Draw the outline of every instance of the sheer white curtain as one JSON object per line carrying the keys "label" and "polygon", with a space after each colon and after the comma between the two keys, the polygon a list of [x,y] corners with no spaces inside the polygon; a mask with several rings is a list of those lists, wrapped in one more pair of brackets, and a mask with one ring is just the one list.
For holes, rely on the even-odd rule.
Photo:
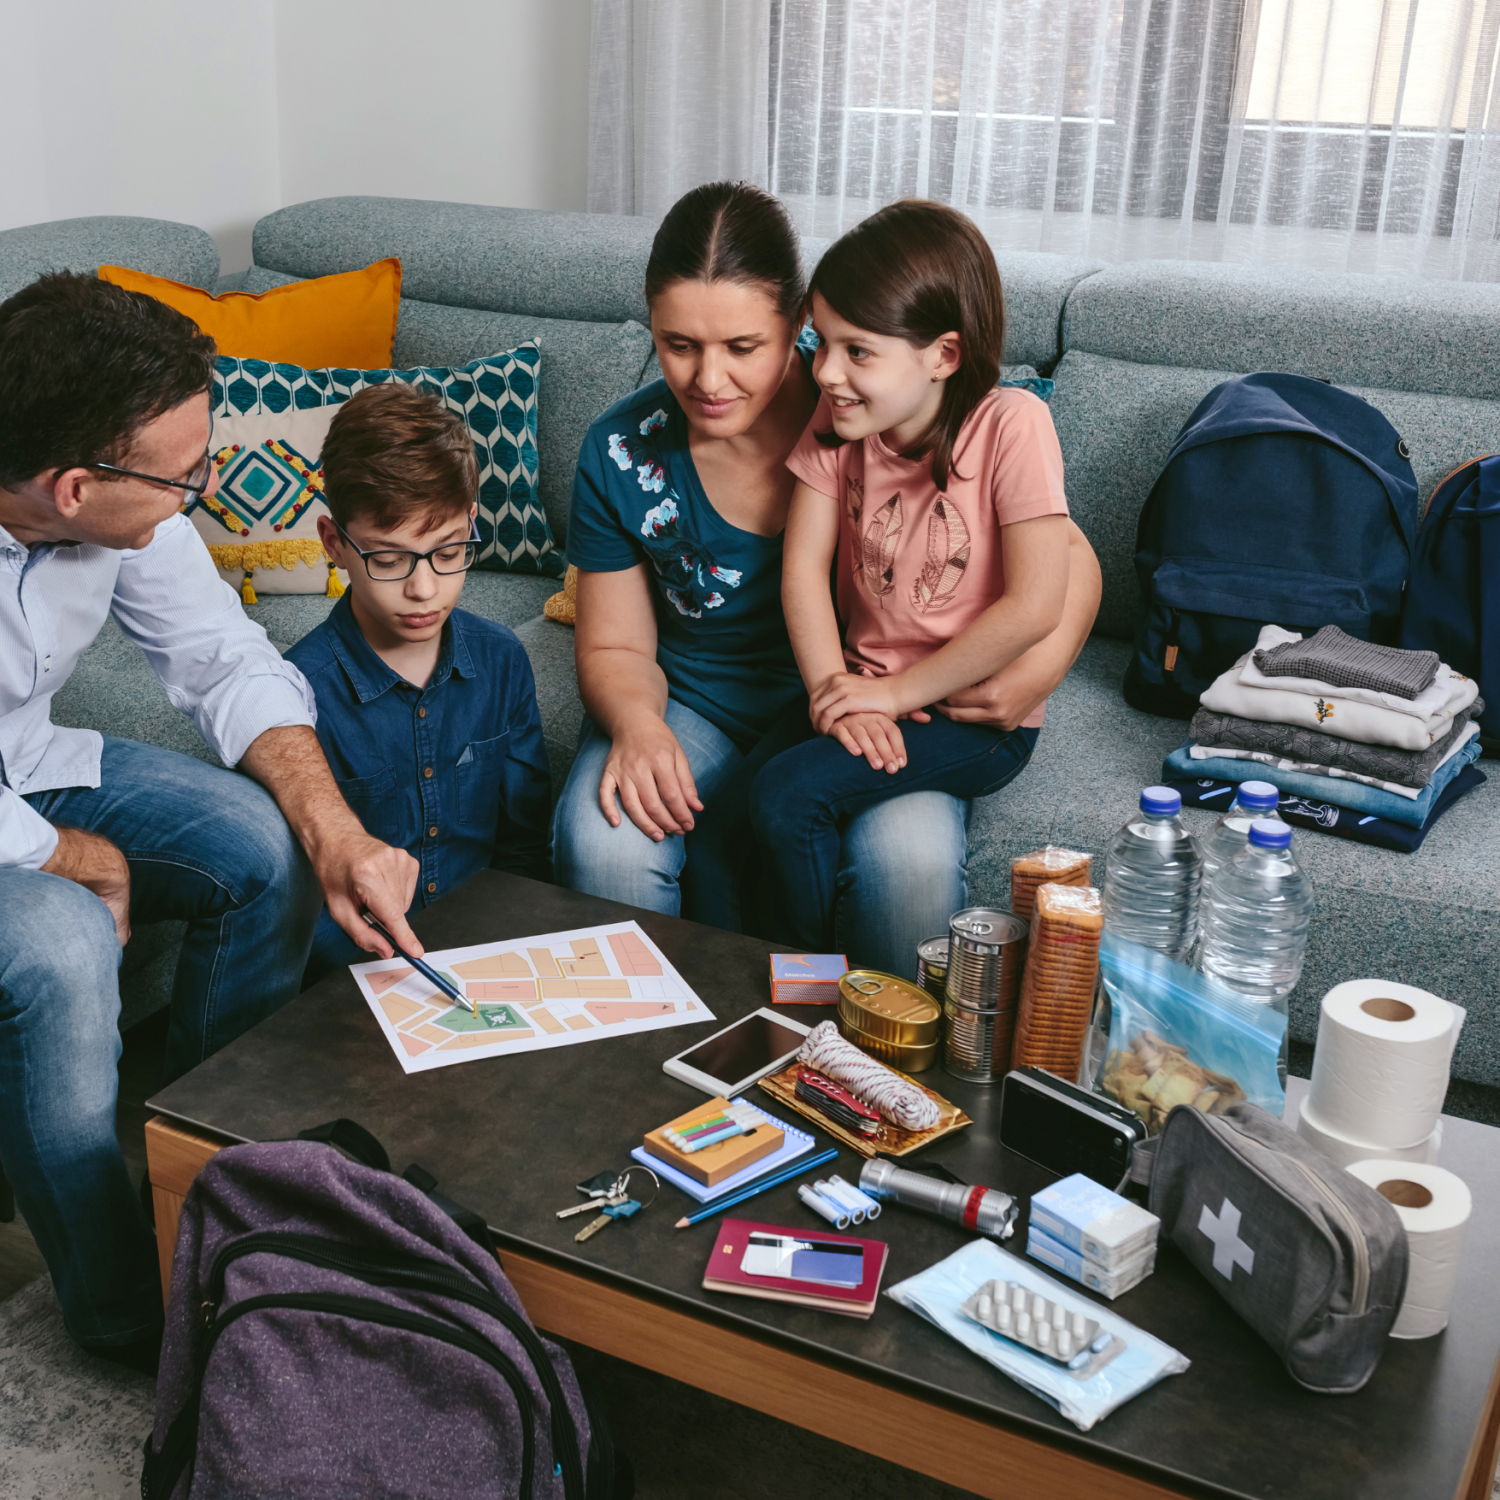
{"label": "sheer white curtain", "polygon": [[602,211],[660,214],[686,187],[721,176],[753,178],[784,198],[804,234],[834,236],[879,205],[910,194],[943,199],[973,215],[1000,244],[1116,258],[1161,257],[1212,259],[1500,280],[1500,99],[1496,99],[1500,0],[720,0],[596,0],[590,206]]}

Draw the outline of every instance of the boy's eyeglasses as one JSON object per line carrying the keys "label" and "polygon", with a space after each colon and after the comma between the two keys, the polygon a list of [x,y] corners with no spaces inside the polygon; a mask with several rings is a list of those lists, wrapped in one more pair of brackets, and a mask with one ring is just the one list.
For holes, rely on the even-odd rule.
{"label": "boy's eyeglasses", "polygon": [[366,550],[359,547],[336,520],[333,524],[346,545],[362,559],[368,575],[375,581],[401,581],[411,576],[420,561],[426,560],[435,574],[452,574],[467,571],[474,565],[480,541],[476,524],[471,520],[471,537],[465,542],[451,542],[422,553],[412,551],[384,549]]}

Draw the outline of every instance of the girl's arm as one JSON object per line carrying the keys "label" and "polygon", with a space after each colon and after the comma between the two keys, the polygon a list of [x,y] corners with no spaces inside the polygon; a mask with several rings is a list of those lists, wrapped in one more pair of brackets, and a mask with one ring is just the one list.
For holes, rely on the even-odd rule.
{"label": "girl's arm", "polygon": [[[784,537],[782,587],[783,611],[798,667],[811,697],[844,680],[862,681],[846,672],[841,637],[829,581],[838,541],[840,523],[839,502],[799,480],[792,495]],[[874,769],[897,770],[904,761],[904,744],[893,715],[863,714],[852,711],[817,727],[821,733],[834,735],[853,754],[865,756]]]}
{"label": "girl's arm", "polygon": [[692,830],[694,812],[703,810],[686,757],[664,720],[669,689],[656,659],[657,633],[645,563],[617,572],[578,571],[575,652],[581,701],[588,713],[613,742],[598,791],[600,808],[612,827],[620,827],[621,817],[615,803],[616,792],[630,820],[653,841]]}
{"label": "girl's arm", "polygon": [[1062,623],[1049,636],[997,673],[974,686],[949,695],[936,709],[952,721],[989,724],[1009,731],[1017,727],[1059,687],[1085,644],[1096,618],[1102,594],[1102,576],[1096,556],[1083,532],[1070,520],[1068,528],[1068,583]]}
{"label": "girl's arm", "polygon": [[839,678],[812,693],[810,706],[814,724],[825,734],[842,715],[868,710],[895,717],[925,708],[1000,671],[1056,630],[1062,620],[1068,581],[1068,518],[1062,515],[1047,515],[1001,527],[1005,593],[950,642],[904,671],[882,679]]}

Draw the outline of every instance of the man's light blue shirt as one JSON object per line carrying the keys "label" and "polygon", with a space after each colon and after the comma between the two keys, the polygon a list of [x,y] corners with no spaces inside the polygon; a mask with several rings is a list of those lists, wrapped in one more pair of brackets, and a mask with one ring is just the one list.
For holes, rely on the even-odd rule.
{"label": "man's light blue shirt", "polygon": [[102,739],[95,730],[54,726],[50,720],[51,702],[111,613],[126,636],[141,647],[175,707],[191,717],[207,744],[231,768],[267,728],[316,724],[314,695],[302,673],[278,654],[261,627],[248,619],[234,590],[221,579],[203,542],[185,516],[178,515],[158,526],[148,547],[123,551],[92,545],[49,544],[27,549],[0,526],[0,866],[39,868],[51,858],[57,842],[56,830],[24,801],[24,795],[68,787],[98,787]]}

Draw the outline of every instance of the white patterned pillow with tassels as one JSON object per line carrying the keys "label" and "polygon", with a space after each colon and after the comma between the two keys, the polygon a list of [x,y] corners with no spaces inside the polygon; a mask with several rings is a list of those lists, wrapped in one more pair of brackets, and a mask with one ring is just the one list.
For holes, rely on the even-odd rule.
{"label": "white patterned pillow with tassels", "polygon": [[195,500],[185,508],[222,574],[251,604],[259,593],[342,593],[344,580],[329,566],[317,534],[317,517],[326,513],[321,462],[323,444],[339,406],[365,387],[395,381],[429,389],[466,424],[479,462],[479,568],[561,577],[565,562],[552,537],[537,490],[536,406],[540,355],[535,341],[457,368],[394,370],[311,369],[260,360],[220,357],[211,392],[212,450],[220,484],[215,494]]}

